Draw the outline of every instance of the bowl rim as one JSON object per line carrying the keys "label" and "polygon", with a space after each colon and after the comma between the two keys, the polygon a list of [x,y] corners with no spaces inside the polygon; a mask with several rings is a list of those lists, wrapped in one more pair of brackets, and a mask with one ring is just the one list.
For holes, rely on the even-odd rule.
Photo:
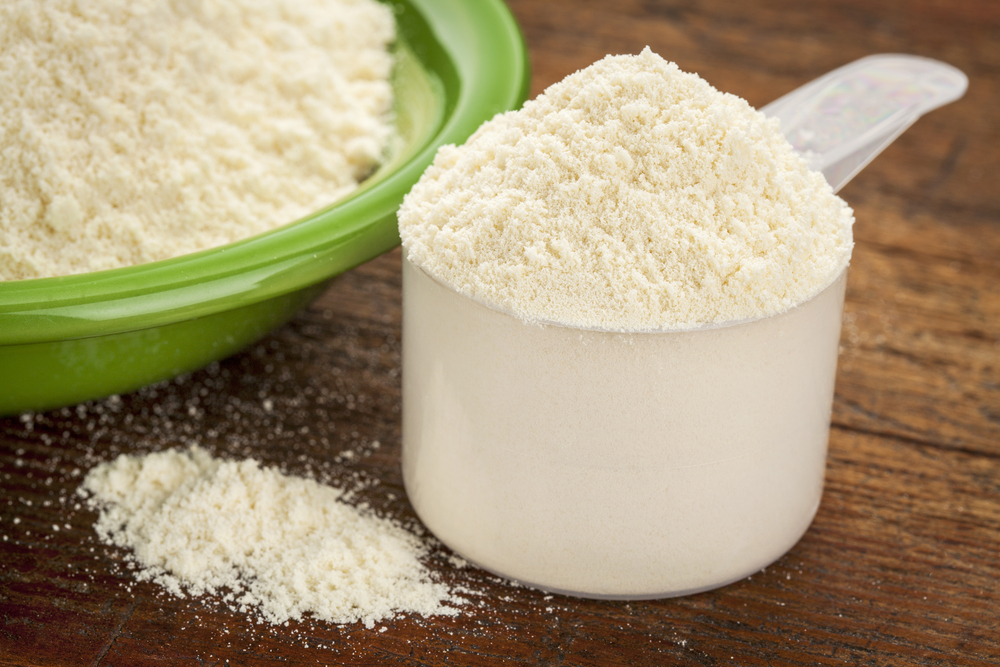
{"label": "bowl rim", "polygon": [[270,299],[326,280],[399,245],[395,212],[406,193],[432,161],[440,145],[462,143],[480,124],[494,115],[519,106],[527,97],[530,84],[530,65],[525,41],[518,24],[502,0],[383,0],[397,15],[397,49],[405,49],[422,65],[435,88],[441,90],[443,110],[435,125],[411,155],[386,175],[377,173],[350,196],[292,223],[234,243],[160,261],[90,273],[0,283],[0,345],[34,344],[121,333],[207,316]]}

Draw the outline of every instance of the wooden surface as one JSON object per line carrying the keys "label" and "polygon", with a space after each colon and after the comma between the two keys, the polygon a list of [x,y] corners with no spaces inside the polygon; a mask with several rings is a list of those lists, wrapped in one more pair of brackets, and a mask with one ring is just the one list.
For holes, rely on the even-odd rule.
{"label": "wooden surface", "polygon": [[400,295],[398,250],[346,275],[296,320],[240,355],[179,380],[107,401],[0,422],[0,665],[440,664],[949,665],[1000,664],[1000,190],[996,175],[1000,162],[1000,4],[992,0],[659,1],[649,0],[513,0],[510,5],[524,28],[534,67],[533,93],[609,53],[637,52],[646,46],[758,106],[828,70],[872,52],[907,52],[943,59],[968,73],[971,83],[966,98],[921,120],[840,193],[855,207],[857,244],[850,271],[825,497],[815,523],[793,551],[762,572],[721,590],[681,599],[625,603],[573,599],[512,587],[477,569],[451,570],[439,557],[430,564],[444,581],[471,589],[474,602],[456,618],[400,617],[372,630],[307,621],[271,628],[213,598],[175,599],[152,584],[134,582],[119,549],[102,546],[92,531],[95,514],[77,505],[75,490],[86,469],[121,452],[148,451],[195,440],[221,454],[254,457],[292,472],[348,482],[358,475],[377,482],[363,496],[388,516],[412,521],[399,470]]}

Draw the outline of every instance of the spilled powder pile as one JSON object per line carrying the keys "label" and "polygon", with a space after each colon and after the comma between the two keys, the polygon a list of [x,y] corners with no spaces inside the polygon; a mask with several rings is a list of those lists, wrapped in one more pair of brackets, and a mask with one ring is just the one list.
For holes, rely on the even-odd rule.
{"label": "spilled powder pile", "polygon": [[392,56],[387,51],[396,31],[390,8],[374,0],[101,0],[4,0],[0,12],[0,281],[94,271],[148,262],[220,245],[267,231],[318,210],[352,191],[382,158],[390,134]]}
{"label": "spilled powder pile", "polygon": [[343,503],[341,490],[259,466],[255,460],[221,461],[195,445],[186,451],[170,450],[143,456],[122,455],[89,471],[79,491],[101,513],[95,529],[104,542],[131,549],[140,568],[138,579],[158,582],[175,595],[217,593],[244,611],[256,607],[265,619],[276,624],[310,613],[314,618],[335,623],[363,622],[368,628],[400,611],[426,615],[455,615],[462,600],[452,595],[445,585],[433,582],[420,560],[427,550],[419,539],[389,520],[378,518]]}
{"label": "spilled powder pile", "polygon": [[521,109],[487,121],[462,147],[444,146],[399,210],[400,232],[409,260],[464,294],[523,318],[601,329],[636,331],[737,321],[780,313],[815,296],[846,268],[852,248],[853,212],[833,192],[820,173],[811,172],[783,137],[778,126],[737,97],[719,92],[696,75],[685,73],[647,49],[637,56],[610,56],[556,84]]}

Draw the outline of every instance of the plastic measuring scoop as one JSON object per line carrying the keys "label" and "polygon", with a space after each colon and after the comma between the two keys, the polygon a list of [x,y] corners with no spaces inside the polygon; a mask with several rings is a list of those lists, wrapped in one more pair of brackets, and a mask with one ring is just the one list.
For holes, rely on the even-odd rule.
{"label": "plastic measuring scoop", "polygon": [[911,55],[881,54],[863,58],[832,71],[789,93],[760,109],[766,115],[780,120],[783,133],[792,145],[807,161],[811,168],[823,173],[835,192],[840,189],[923,114],[961,98],[968,86],[967,76],[956,68],[936,60]]}

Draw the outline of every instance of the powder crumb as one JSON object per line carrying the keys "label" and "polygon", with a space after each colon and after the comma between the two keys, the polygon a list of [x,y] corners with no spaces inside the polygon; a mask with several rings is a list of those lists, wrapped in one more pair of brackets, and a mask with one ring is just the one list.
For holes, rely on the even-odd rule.
{"label": "powder crumb", "polygon": [[812,172],[785,139],[776,120],[770,120],[736,96],[720,92],[696,75],[685,72],[647,49],[637,56],[610,56],[556,84],[518,110],[498,115],[480,127],[462,147],[443,146],[398,212],[400,233],[409,261],[461,293],[526,320],[618,331],[680,329],[752,319],[781,313],[817,295],[846,269],[852,247],[853,213],[818,172]]}
{"label": "powder crumb", "polygon": [[456,554],[449,554],[447,558],[448,563],[455,569],[465,569],[471,567],[471,565],[467,560]]}
{"label": "powder crumb", "polygon": [[216,594],[241,611],[258,610],[266,621],[277,625],[310,613],[314,618],[334,623],[362,622],[368,628],[397,614],[456,615],[463,600],[432,579],[420,559],[427,555],[426,544],[394,522],[344,504],[342,490],[259,466],[256,460],[226,461],[212,457],[206,450],[194,445],[189,450],[168,450],[143,456],[124,454],[91,470],[81,485],[91,506],[101,511],[95,529],[103,542],[131,549],[139,580],[156,582],[176,596]]}
{"label": "powder crumb", "polygon": [[391,43],[396,36],[391,7],[373,0],[216,0],[209,2],[175,2],[168,0],[6,0],[0,4],[0,254],[0,282],[102,270],[168,258],[250,237],[318,211],[351,192],[378,164],[392,136]]}

